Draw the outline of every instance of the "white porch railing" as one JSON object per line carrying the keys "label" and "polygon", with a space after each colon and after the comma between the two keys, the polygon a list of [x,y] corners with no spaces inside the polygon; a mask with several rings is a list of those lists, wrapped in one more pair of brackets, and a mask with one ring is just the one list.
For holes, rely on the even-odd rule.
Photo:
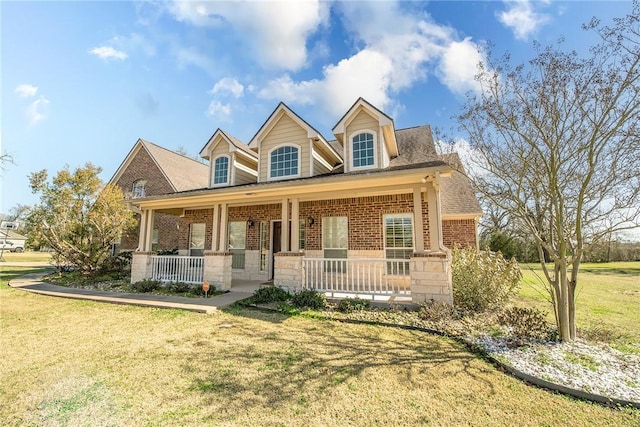
{"label": "white porch railing", "polygon": [[190,256],[165,256],[153,255],[150,257],[151,267],[151,279],[167,282],[202,283],[204,272],[204,257]]}
{"label": "white porch railing", "polygon": [[303,258],[304,273],[303,278],[303,288],[326,292],[397,296],[410,294],[409,260],[403,259],[353,259]]}

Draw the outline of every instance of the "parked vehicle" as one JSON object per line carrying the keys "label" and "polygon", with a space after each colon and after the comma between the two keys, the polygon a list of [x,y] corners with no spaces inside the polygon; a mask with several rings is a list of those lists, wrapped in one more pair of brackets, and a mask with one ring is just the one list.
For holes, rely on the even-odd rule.
{"label": "parked vehicle", "polygon": [[4,241],[0,241],[0,248],[4,249],[6,251],[15,252],[20,253],[24,251],[24,241],[20,241],[2,240]]}

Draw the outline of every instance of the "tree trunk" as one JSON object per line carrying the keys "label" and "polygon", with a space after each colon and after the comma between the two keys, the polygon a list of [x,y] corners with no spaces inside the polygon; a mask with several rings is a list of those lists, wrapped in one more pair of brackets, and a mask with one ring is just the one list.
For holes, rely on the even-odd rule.
{"label": "tree trunk", "polygon": [[566,262],[560,262],[557,269],[559,276],[559,285],[560,293],[558,301],[558,311],[559,337],[561,341],[571,341],[573,338],[571,332],[570,303],[569,281],[567,275],[567,266]]}

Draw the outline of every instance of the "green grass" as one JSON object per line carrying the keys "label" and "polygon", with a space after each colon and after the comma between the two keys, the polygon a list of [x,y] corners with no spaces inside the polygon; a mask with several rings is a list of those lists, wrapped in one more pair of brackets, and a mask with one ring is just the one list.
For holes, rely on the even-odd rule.
{"label": "green grass", "polygon": [[[616,342],[631,342],[640,343],[640,278],[640,262],[617,262],[619,263],[583,264],[579,272],[576,305],[576,317],[577,327],[590,338]],[[544,277],[539,264],[522,264],[523,276],[518,303],[524,306],[533,306],[547,312],[549,321],[553,321],[553,310],[542,285]]]}
{"label": "green grass", "polygon": [[415,331],[317,320],[301,316],[292,317],[239,308],[211,315],[53,298],[8,288],[5,281],[28,270],[7,267],[0,274],[0,306],[2,322],[2,342],[0,346],[0,418],[5,426],[40,425],[286,425],[448,425],[491,426],[516,425],[575,425],[630,426],[640,424],[640,411],[608,408],[563,397],[527,385],[502,373],[452,340]]}
{"label": "green grass", "polygon": [[[27,251],[29,252],[18,253],[4,252],[3,257],[4,261],[9,262],[49,262],[51,259],[51,254],[43,252],[35,252]],[[0,262],[0,266],[2,265]]]}

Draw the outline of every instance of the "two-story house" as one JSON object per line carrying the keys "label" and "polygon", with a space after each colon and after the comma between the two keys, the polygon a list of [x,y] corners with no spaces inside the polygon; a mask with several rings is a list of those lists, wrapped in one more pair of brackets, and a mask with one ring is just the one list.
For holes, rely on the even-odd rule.
{"label": "two-story house", "polygon": [[[139,248],[133,257],[132,281],[150,278],[198,282],[204,280],[228,290],[236,280],[273,280],[274,284],[295,289],[309,288],[325,291],[388,296],[409,294],[414,302],[429,300],[452,301],[451,278],[451,258],[447,245],[477,245],[476,228],[481,209],[466,177],[455,170],[437,154],[429,126],[395,130],[393,119],[360,97],[332,129],[335,139],[328,140],[284,103],[280,103],[247,145],[219,128],[209,139],[199,154],[210,162],[203,187],[131,199],[130,204],[141,213]],[[179,219],[179,257],[157,256],[153,251],[155,219],[159,215],[171,215]],[[184,169],[182,174],[191,175],[196,171]]]}

